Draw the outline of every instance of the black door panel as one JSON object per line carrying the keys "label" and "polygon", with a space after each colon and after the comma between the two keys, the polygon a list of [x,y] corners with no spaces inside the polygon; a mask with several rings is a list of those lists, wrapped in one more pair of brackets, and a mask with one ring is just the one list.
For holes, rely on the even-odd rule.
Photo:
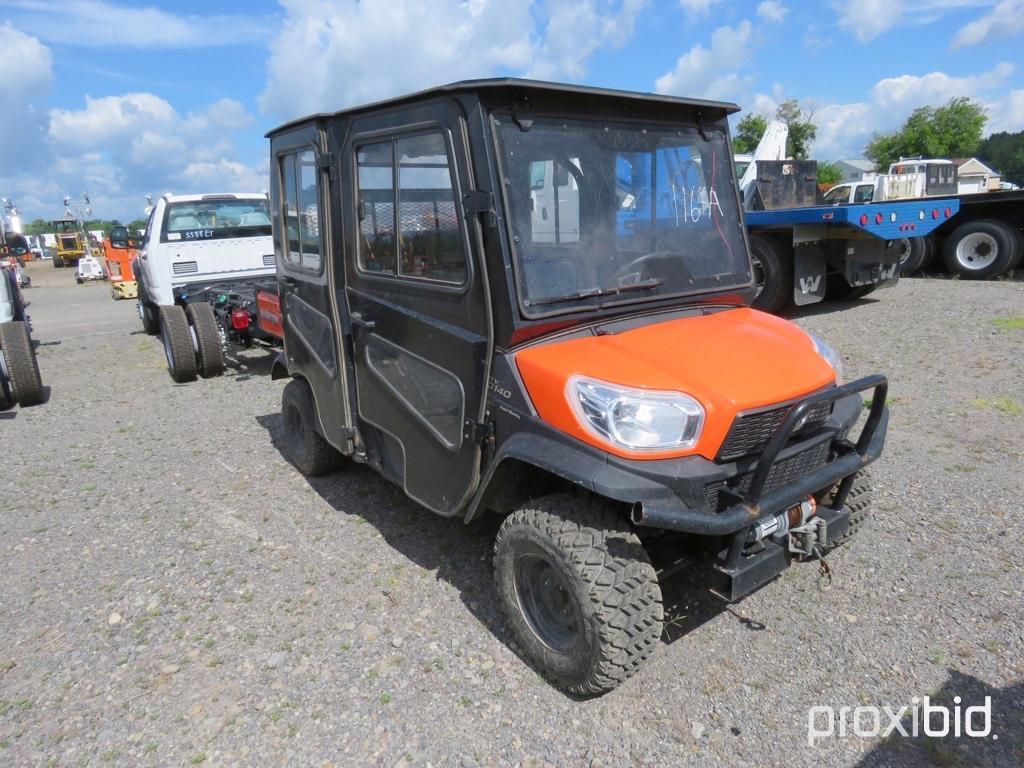
{"label": "black door panel", "polygon": [[[390,465],[408,495],[440,514],[457,514],[475,488],[479,472],[479,445],[466,437],[466,423],[480,420],[492,335],[481,265],[461,209],[462,194],[470,189],[461,117],[450,101],[441,100],[431,105],[356,121],[343,148],[346,173],[344,215],[352,217],[353,225],[345,227],[352,256],[346,259],[346,299],[351,319],[357,414],[365,434],[380,430],[380,463]],[[401,445],[401,467],[394,468],[395,445]]]}

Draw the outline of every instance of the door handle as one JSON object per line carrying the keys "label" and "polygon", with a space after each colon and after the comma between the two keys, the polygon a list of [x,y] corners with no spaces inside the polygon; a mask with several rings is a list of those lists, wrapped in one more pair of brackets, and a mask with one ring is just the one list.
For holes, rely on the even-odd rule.
{"label": "door handle", "polygon": [[292,291],[296,290],[297,286],[297,282],[295,278],[289,276],[285,276],[282,280],[285,285],[287,290]]}
{"label": "door handle", "polygon": [[354,312],[350,315],[352,326],[361,327],[369,331],[375,329],[376,325],[375,321],[365,319],[361,313]]}

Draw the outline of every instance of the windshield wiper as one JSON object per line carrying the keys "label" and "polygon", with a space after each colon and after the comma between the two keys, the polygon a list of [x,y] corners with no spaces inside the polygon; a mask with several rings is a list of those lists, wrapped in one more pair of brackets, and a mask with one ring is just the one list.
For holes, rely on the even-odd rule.
{"label": "windshield wiper", "polygon": [[595,297],[609,296],[634,291],[650,290],[659,286],[664,282],[659,278],[612,288],[596,288],[565,295],[532,300],[529,305],[533,306],[583,300]]}

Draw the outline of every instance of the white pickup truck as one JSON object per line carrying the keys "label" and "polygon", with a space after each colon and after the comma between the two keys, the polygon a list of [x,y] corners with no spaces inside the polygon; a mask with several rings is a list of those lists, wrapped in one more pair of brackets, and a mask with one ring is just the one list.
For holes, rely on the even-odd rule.
{"label": "white pickup truck", "polygon": [[247,346],[265,335],[254,320],[256,313],[256,289],[263,283],[276,281],[269,201],[265,193],[228,193],[195,195],[163,195],[153,207],[134,268],[138,284],[138,311],[144,330],[151,335],[161,334],[170,376],[178,383],[220,375],[225,370],[225,350],[229,341]]}

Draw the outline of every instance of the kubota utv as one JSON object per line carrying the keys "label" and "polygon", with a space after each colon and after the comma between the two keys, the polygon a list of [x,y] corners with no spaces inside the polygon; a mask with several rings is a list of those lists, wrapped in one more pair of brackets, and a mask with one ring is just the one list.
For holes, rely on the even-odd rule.
{"label": "kubota utv", "polygon": [[844,383],[840,356],[819,338],[785,320],[749,308],[755,290],[726,122],[733,104],[515,80],[460,82],[378,104],[297,120],[271,132],[273,231],[286,348],[273,375],[292,379],[283,390],[282,414],[287,456],[306,475],[322,474],[352,460],[370,465],[426,509],[448,517],[502,516],[494,551],[495,586],[518,640],[537,667],[564,690],[583,696],[606,692],[630,677],[657,648],[664,619],[659,579],[648,550],[668,542],[704,541],[715,555],[708,588],[733,601],[768,583],[793,562],[817,561],[849,537],[868,515],[871,488],[865,467],[879,457],[887,430],[886,381],[880,374]]}

